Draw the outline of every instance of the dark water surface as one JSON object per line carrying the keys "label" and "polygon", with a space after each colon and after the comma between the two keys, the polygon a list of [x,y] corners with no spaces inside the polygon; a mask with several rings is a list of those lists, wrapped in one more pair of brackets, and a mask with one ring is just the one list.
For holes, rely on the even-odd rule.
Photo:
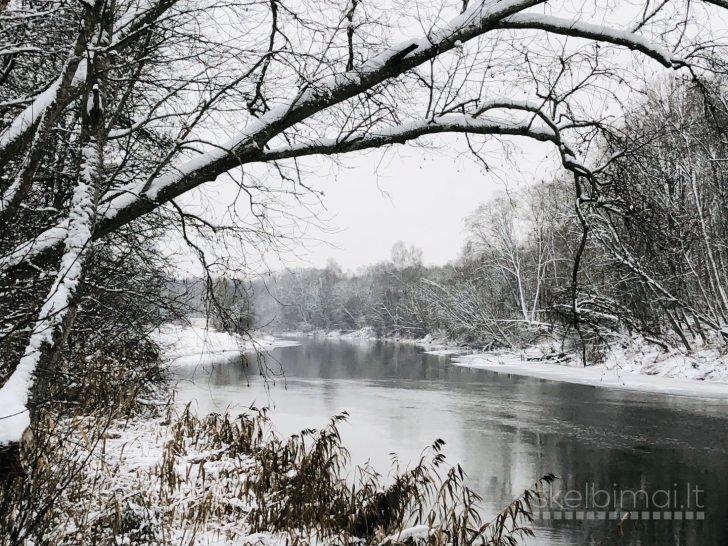
{"label": "dark water surface", "polygon": [[[273,366],[281,365],[286,374],[266,393],[262,379],[239,361],[178,369],[180,400],[195,400],[200,412],[240,411],[249,406],[272,406],[273,421],[280,432],[290,434],[308,427],[322,427],[332,415],[346,409],[351,416],[341,433],[356,465],[368,461],[384,475],[389,469],[393,451],[403,465],[418,458],[422,450],[438,438],[445,439],[447,460],[461,463],[468,474],[471,487],[484,497],[485,513],[492,516],[543,474],[553,473],[560,477],[558,485],[562,492],[573,490],[565,507],[563,497],[555,499],[550,517],[592,517],[596,520],[538,521],[537,538],[528,544],[597,544],[617,527],[606,509],[594,510],[591,505],[592,491],[605,490],[592,497],[600,505],[619,496],[631,508],[631,492],[643,491],[662,508],[649,506],[649,513],[625,524],[625,534],[620,544],[660,546],[728,544],[728,403],[724,401],[618,391],[514,376],[456,366],[447,357],[424,354],[421,348],[393,342],[302,338],[300,346],[274,349],[267,360]],[[675,513],[704,520],[663,520],[665,512]],[[640,508],[644,508],[644,495],[637,492]]]}

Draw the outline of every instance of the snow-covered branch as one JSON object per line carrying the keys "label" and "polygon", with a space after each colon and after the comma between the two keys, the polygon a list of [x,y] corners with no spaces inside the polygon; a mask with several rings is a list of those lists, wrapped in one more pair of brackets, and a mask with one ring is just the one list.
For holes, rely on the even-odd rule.
{"label": "snow-covered branch", "polygon": [[[91,238],[92,223],[94,218],[93,189],[85,180],[80,180],[74,193],[72,207],[67,230],[63,239],[64,251],[59,270],[44,304],[39,313],[37,321],[23,355],[14,371],[0,389],[0,446],[13,442],[18,442],[31,421],[26,407],[34,380],[34,375],[41,359],[57,344],[64,340],[64,328],[73,314],[73,299],[83,275],[83,265]],[[87,154],[86,162],[95,162],[93,154]]]}
{"label": "snow-covered branch", "polygon": [[[23,145],[32,137],[33,133],[41,119],[45,116],[50,118],[59,113],[78,92],[85,77],[85,63],[78,55],[75,50],[70,52],[69,57],[61,74],[47,89],[34,98],[31,104],[15,117],[6,130],[0,134],[0,165],[4,165],[10,158],[21,150]],[[49,114],[49,110],[53,110],[53,114]]]}
{"label": "snow-covered branch", "polygon": [[264,144],[286,129],[321,111],[359,94],[386,80],[396,77],[453,48],[494,28],[500,19],[543,2],[545,0],[505,0],[495,4],[484,2],[475,5],[442,28],[426,37],[402,42],[381,53],[354,70],[328,77],[318,82],[305,84],[287,101],[274,107],[227,142],[177,168],[172,172],[155,180],[143,191],[146,184],[135,184],[114,192],[102,200],[108,202],[104,216],[108,220],[118,216],[123,221],[127,221],[188,190],[242,164],[260,159],[260,151]]}
{"label": "snow-covered branch", "polygon": [[638,51],[656,60],[668,68],[677,68],[685,65],[685,62],[660,46],[651,42],[643,36],[628,31],[617,29],[604,25],[598,25],[546,15],[518,13],[503,19],[499,26],[503,28],[516,29],[537,29],[561,35],[588,39],[621,46]]}
{"label": "snow-covered branch", "polygon": [[311,142],[285,146],[264,151],[261,160],[268,161],[318,154],[327,155],[338,154],[374,148],[395,144],[401,144],[428,135],[443,133],[465,133],[506,136],[523,136],[542,141],[559,142],[559,136],[552,128],[534,126],[530,121],[518,122],[490,117],[477,118],[464,114],[450,114],[442,116],[437,116],[431,119],[421,120],[390,128],[344,139],[319,139]]}

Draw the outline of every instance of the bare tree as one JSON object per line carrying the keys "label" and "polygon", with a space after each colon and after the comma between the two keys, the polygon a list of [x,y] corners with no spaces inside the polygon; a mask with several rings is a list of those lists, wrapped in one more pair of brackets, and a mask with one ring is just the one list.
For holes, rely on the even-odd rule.
{"label": "bare tree", "polygon": [[[191,0],[64,2],[38,3],[13,0],[2,8],[0,34],[2,67],[0,157],[2,176],[2,239],[3,309],[7,317],[19,285],[29,294],[24,309],[9,322],[31,324],[17,358],[4,364],[5,382],[0,391],[0,444],[16,442],[28,422],[27,405],[35,398],[36,376],[54,361],[72,325],[89,258],[110,234],[150,214],[174,223],[204,261],[205,255],[191,231],[229,241],[273,245],[280,232],[274,220],[283,196],[306,192],[307,155],[331,156],[408,142],[439,133],[465,133],[476,157],[483,138],[524,137],[552,144],[577,181],[592,183],[606,165],[588,166],[590,146],[597,128],[611,122],[601,106],[616,93],[628,90],[633,57],[623,49],[670,69],[685,69],[696,75],[721,68],[714,54],[719,47],[700,27],[718,9],[698,3],[593,4],[585,11],[579,1],[509,0],[461,3],[415,1],[389,7],[372,4],[269,1],[200,3]],[[185,210],[175,199],[225,174],[231,178],[250,207],[244,216],[234,212],[227,225],[213,224]],[[392,44],[391,28],[419,31],[419,36]]]}
{"label": "bare tree", "polygon": [[612,154],[619,149],[620,155],[602,174],[599,186],[589,188],[585,206],[586,217],[594,237],[619,275],[610,290],[603,286],[600,291],[613,301],[613,309],[629,307],[635,313],[628,322],[636,322],[645,330],[660,334],[664,323],[688,351],[696,343],[721,341],[727,321],[725,251],[723,241],[725,210],[724,132],[727,111],[723,99],[724,77],[690,81],[667,80],[653,84],[646,96],[632,108],[621,127],[611,129],[606,136],[605,153]]}

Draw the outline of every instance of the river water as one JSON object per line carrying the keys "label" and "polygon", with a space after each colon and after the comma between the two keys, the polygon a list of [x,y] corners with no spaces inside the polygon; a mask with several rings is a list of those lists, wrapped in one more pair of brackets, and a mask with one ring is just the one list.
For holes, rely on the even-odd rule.
{"label": "river water", "polygon": [[239,360],[176,369],[180,402],[194,401],[199,412],[241,411],[250,406],[271,408],[272,419],[280,433],[291,434],[308,427],[321,428],[332,415],[346,409],[350,416],[340,431],[356,465],[368,461],[383,475],[391,468],[391,453],[396,453],[402,467],[414,460],[437,438],[444,439],[447,461],[460,463],[468,475],[469,485],[482,496],[485,517],[493,516],[539,477],[549,472],[559,476],[551,503],[538,512],[537,539],[527,544],[579,545],[596,544],[616,530],[616,507],[632,508],[637,498],[636,520],[626,520],[620,544],[660,546],[728,544],[728,402],[724,401],[619,391],[515,376],[457,366],[447,356],[426,355],[421,348],[396,342],[302,338],[301,345],[274,349],[265,357],[269,367],[286,372],[267,388],[254,363],[248,366]]}

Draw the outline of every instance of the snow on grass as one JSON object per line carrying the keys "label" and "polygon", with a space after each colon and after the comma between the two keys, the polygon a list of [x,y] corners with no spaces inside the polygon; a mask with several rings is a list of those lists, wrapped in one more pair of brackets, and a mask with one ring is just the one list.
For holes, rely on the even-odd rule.
{"label": "snow on grass", "polygon": [[297,345],[294,341],[277,339],[269,335],[262,335],[249,338],[244,338],[240,335],[217,331],[211,328],[206,328],[203,321],[193,319],[192,326],[182,326],[174,324],[165,324],[154,334],[155,340],[161,345],[163,358],[171,365],[178,366],[208,364],[232,358],[244,352],[266,351],[274,348]]}
{"label": "snow on grass", "polygon": [[196,438],[179,426],[179,417],[169,418],[138,419],[118,424],[107,431],[102,442],[91,447],[80,432],[72,438],[78,441],[61,443],[57,448],[70,450],[68,457],[90,456],[90,460],[79,477],[80,489],[70,487],[63,491],[58,508],[57,524],[47,537],[53,544],[72,544],[75,538],[84,538],[79,543],[90,543],[95,539],[108,544],[137,544],[151,546],[166,544],[182,544],[197,546],[257,544],[274,545],[282,542],[269,535],[253,534],[245,516],[256,503],[248,482],[254,478],[255,459],[225,446],[210,450],[211,441]]}
{"label": "snow on grass", "polygon": [[[432,544],[447,544],[453,526],[474,526],[474,495],[464,487],[460,467],[451,467],[443,477],[433,473],[444,464],[438,448],[434,446],[416,467],[400,475],[387,486],[365,469],[356,485],[348,484],[347,452],[340,444],[336,424],[345,418],[337,415],[322,431],[307,430],[286,440],[278,435],[264,412],[238,416],[210,415],[200,419],[187,409],[178,415],[172,408],[166,417],[136,418],[110,426],[100,441],[92,444],[83,430],[95,426],[92,419],[63,420],[58,426],[70,433],[54,444],[52,463],[62,469],[66,460],[89,460],[70,486],[61,489],[51,518],[52,524],[42,538],[50,544],[83,546],[90,544],[157,546],[176,544],[194,546],[357,544],[421,544],[433,537]],[[381,502],[382,493],[395,508],[381,516],[374,503]],[[428,525],[413,525],[422,508]],[[485,533],[482,542],[490,544]]]}
{"label": "snow on grass", "polygon": [[473,351],[469,349],[456,347],[445,347],[441,348],[432,348],[425,351],[425,354],[437,356],[458,356],[465,355]]}
{"label": "snow on grass", "polygon": [[417,525],[412,527],[405,529],[398,533],[391,535],[385,539],[384,543],[391,542],[398,542],[405,543],[409,541],[414,544],[427,542],[432,533],[432,529],[426,525]]}
{"label": "snow on grass", "polygon": [[612,346],[606,356],[604,367],[609,370],[617,370],[624,373],[637,374],[723,383],[728,383],[728,355],[722,353],[716,348],[705,348],[696,350],[690,353],[676,348],[664,349],[657,345],[648,343],[638,337],[626,342]]}

